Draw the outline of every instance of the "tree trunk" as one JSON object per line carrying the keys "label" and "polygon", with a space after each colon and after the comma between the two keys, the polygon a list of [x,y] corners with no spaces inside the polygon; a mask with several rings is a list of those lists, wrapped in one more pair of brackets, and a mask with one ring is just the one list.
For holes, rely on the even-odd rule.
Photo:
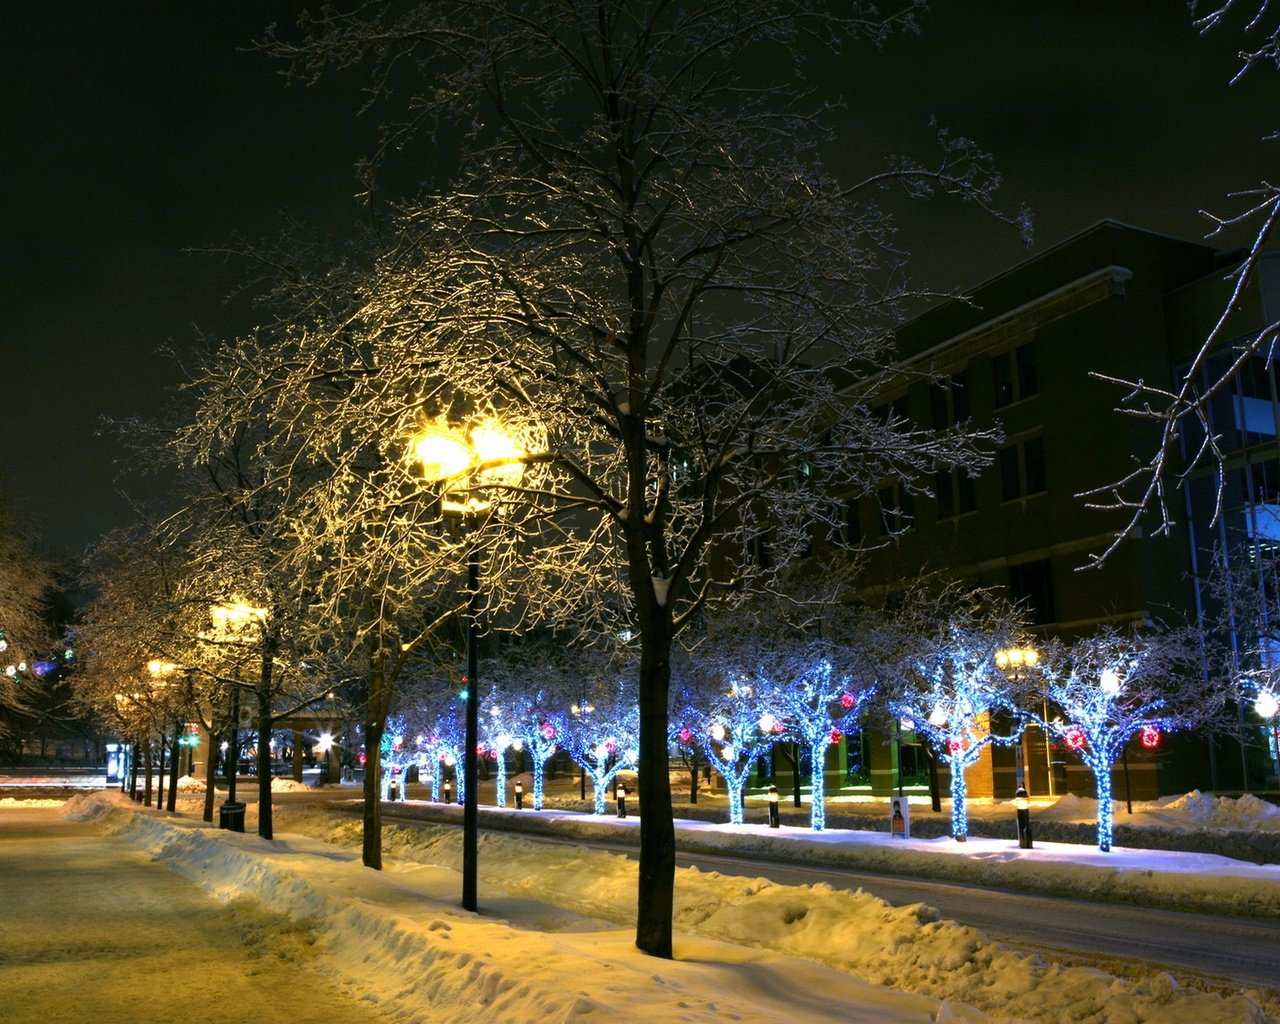
{"label": "tree trunk", "polygon": [[205,767],[205,795],[202,820],[206,822],[212,822],[216,792],[217,760],[215,754],[215,744],[216,734],[209,730],[208,754]]}
{"label": "tree trunk", "polygon": [[363,790],[363,836],[362,863],[367,867],[382,870],[381,845],[381,805],[380,801],[381,747],[384,726],[379,715],[372,712],[372,699],[365,723],[366,754],[367,758],[364,769]]}
{"label": "tree trunk", "polygon": [[176,812],[177,785],[180,774],[182,748],[180,744],[181,732],[181,726],[175,722],[175,729],[171,751],[170,784],[166,808],[170,812]]}
{"label": "tree trunk", "polygon": [[938,758],[927,743],[920,745],[928,766],[929,789],[932,811],[939,814],[941,810],[940,785],[938,770]]}
{"label": "tree trunk", "polygon": [[165,788],[164,781],[166,745],[163,733],[161,731],[157,748],[159,758],[156,773],[156,800],[155,805],[156,809],[162,809],[163,805]]}
{"label": "tree trunk", "polygon": [[271,768],[271,750],[270,746],[272,726],[272,674],[276,641],[270,634],[263,637],[261,673],[257,690],[258,706],[258,790],[259,796],[258,819],[258,836],[269,840],[273,839],[273,822],[271,792],[272,775]]}
{"label": "tree trunk", "polygon": [[292,734],[292,779],[300,784],[303,780],[303,761],[304,757],[303,748],[304,739],[302,733],[295,729]]}
{"label": "tree trunk", "polygon": [[647,954],[668,959],[672,957],[675,844],[667,742],[672,631],[668,608],[656,604],[651,593],[648,600],[640,602],[640,626],[642,642],[639,688],[641,783],[639,787],[640,843],[636,946]]}

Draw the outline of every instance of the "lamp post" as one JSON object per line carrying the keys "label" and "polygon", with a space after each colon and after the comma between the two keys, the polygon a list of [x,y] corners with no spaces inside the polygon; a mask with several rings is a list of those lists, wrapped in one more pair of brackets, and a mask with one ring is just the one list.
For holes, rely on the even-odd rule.
{"label": "lamp post", "polygon": [[[441,509],[446,516],[455,516],[466,526],[491,509],[491,501],[483,496],[482,488],[517,484],[522,474],[524,452],[496,421],[484,421],[468,429],[453,427],[442,418],[429,423],[413,442],[413,453],[425,479],[442,484]],[[468,911],[477,911],[478,843],[477,758],[478,735],[478,623],[481,603],[480,586],[480,544],[473,533],[467,543],[467,588],[465,730],[463,760],[463,782],[464,790],[462,907]]]}
{"label": "lamp post", "polygon": [[[579,732],[582,737],[582,741],[585,747],[585,730],[587,717],[596,709],[584,698],[582,704],[571,705],[570,711],[579,720]],[[585,801],[586,797],[585,788],[586,770],[585,766],[580,766],[580,799]]]}
{"label": "lamp post", "polygon": [[[214,604],[209,607],[216,637],[227,639],[251,624],[259,629],[263,647],[263,675],[267,678],[272,654],[265,626],[266,609],[235,600],[229,603]],[[227,773],[228,797],[220,809],[220,828],[244,832],[245,807],[236,798],[239,750],[240,685],[233,683],[231,717],[228,739],[228,748],[224,766]],[[269,766],[266,775],[268,799],[260,809],[260,815],[269,815],[269,795],[270,775]],[[268,817],[265,833],[260,819],[260,831],[265,839],[271,837]],[[260,791],[263,784],[260,778]]]}
{"label": "lamp post", "polygon": [[[1032,648],[1015,647],[998,650],[995,655],[995,662],[998,668],[1014,681],[1020,681],[1026,678],[1028,673],[1038,664],[1039,652]],[[1046,698],[1042,698],[1043,712],[1046,724],[1042,729],[1045,747],[1045,757],[1048,782],[1048,791],[1050,798],[1055,795],[1049,736],[1047,725],[1048,711]],[[1020,742],[1014,746],[1015,756],[1016,789],[1025,789],[1024,752],[1024,744]]]}

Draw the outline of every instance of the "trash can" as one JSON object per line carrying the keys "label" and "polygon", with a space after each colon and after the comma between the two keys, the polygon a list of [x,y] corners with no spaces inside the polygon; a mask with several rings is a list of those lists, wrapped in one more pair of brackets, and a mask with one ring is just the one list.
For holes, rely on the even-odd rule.
{"label": "trash can", "polygon": [[245,817],[246,805],[241,802],[225,802],[220,806],[219,823],[219,828],[243,833],[245,829]]}
{"label": "trash can", "polygon": [[1052,779],[1055,793],[1060,796],[1065,795],[1068,791],[1068,786],[1067,765],[1065,761],[1055,761],[1051,761],[1051,768],[1053,775]]}
{"label": "trash can", "polygon": [[327,760],[320,764],[319,771],[318,781],[320,785],[326,785],[329,781],[329,765]]}

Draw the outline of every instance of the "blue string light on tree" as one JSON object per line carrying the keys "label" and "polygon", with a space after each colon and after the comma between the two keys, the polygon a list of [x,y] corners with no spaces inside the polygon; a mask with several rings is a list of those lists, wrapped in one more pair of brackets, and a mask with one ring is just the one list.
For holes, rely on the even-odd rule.
{"label": "blue string light on tree", "polygon": [[829,659],[803,651],[784,669],[789,678],[772,680],[783,713],[787,735],[805,746],[810,759],[811,827],[815,832],[825,829],[825,763],[828,747],[839,744],[844,736],[858,729],[858,720],[867,702],[874,694],[875,687],[855,688],[849,675],[838,675]]}
{"label": "blue string light on tree", "polygon": [[603,816],[609,787],[621,771],[634,769],[638,762],[638,748],[639,718],[637,705],[622,685],[610,692],[595,693],[588,714],[586,705],[575,705],[566,719],[567,730],[566,743],[570,756],[593,780],[593,813]]}
{"label": "blue string light on tree", "polygon": [[1066,648],[1052,645],[1040,673],[1046,697],[1061,708],[1066,718],[1040,723],[1076,754],[1094,776],[1097,805],[1097,847],[1104,853],[1113,846],[1113,818],[1112,767],[1132,738],[1139,737],[1144,747],[1157,746],[1163,733],[1193,726],[1213,715],[1223,696],[1205,678],[1200,666],[1194,637],[1187,632],[1126,634],[1107,628]]}
{"label": "blue string light on tree", "polygon": [[744,681],[734,680],[711,706],[703,706],[695,697],[687,698],[677,735],[685,745],[697,744],[710,766],[724,780],[729,803],[730,825],[744,823],[744,791],[752,770],[759,759],[765,756],[782,733],[782,726],[773,708],[773,695],[765,696]]}
{"label": "blue string light on tree", "polygon": [[[915,729],[949,768],[952,837],[965,842],[968,830],[966,770],[978,762],[987,746],[1019,744],[1025,716],[1009,696],[1010,681],[997,662],[997,653],[1009,648],[1008,636],[979,626],[969,627],[961,620],[931,637],[923,638],[904,666],[907,679],[891,704],[894,715],[915,723]],[[992,715],[997,709],[1008,713],[1014,727],[1004,736],[991,731]]]}

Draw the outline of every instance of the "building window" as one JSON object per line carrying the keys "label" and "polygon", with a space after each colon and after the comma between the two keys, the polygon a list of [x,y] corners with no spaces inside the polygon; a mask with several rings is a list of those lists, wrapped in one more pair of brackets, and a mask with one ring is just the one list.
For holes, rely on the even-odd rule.
{"label": "building window", "polygon": [[881,488],[878,493],[880,508],[880,536],[894,537],[904,532],[913,524],[913,495],[899,483],[894,483]]}
{"label": "building window", "polygon": [[1034,436],[1004,447],[998,451],[997,458],[1000,474],[1003,501],[1010,501],[1047,491],[1042,436]]}
{"label": "building window", "polygon": [[938,430],[943,430],[968,420],[970,415],[968,384],[968,376],[966,371],[961,371],[950,378],[945,385],[935,386],[930,392],[933,427]]}
{"label": "building window", "polygon": [[846,546],[855,547],[861,543],[863,536],[861,521],[861,502],[857,499],[850,499],[845,501],[844,506],[843,539]]}
{"label": "building window", "polygon": [[948,471],[943,471],[935,474],[935,492],[937,503],[937,516],[939,520],[951,518],[977,510],[975,482],[964,469],[956,469]]}
{"label": "building window", "polygon": [[1045,559],[1009,566],[1009,593],[1011,602],[1025,609],[1033,625],[1042,625],[1057,621],[1054,607],[1051,560]]}
{"label": "building window", "polygon": [[1028,343],[1011,350],[997,354],[992,361],[995,408],[1002,407],[1038,394],[1038,384],[1035,351],[1032,343]]}

